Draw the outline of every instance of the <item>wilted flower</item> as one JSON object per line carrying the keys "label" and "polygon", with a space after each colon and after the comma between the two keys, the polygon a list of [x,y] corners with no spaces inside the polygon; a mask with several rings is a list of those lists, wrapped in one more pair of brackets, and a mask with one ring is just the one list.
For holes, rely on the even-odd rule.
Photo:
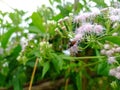
{"label": "wilted flower", "polygon": [[77,44],[73,45],[70,49],[70,52],[72,55],[77,54],[79,49],[78,48]]}

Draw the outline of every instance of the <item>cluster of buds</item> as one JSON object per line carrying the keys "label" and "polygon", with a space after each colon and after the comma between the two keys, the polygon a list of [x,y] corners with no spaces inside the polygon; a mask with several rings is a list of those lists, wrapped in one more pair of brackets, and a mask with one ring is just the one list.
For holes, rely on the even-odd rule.
{"label": "cluster of buds", "polygon": [[109,71],[109,74],[112,76],[117,77],[115,78],[120,79],[120,66],[116,67],[118,68],[114,68]]}
{"label": "cluster of buds", "polygon": [[120,20],[120,9],[118,8],[111,8],[113,7],[109,8],[109,19],[113,22],[119,22]]}
{"label": "cluster of buds", "polygon": [[72,27],[73,15],[74,14],[70,13],[69,16],[67,16],[58,20],[58,27],[54,30],[62,36],[66,36],[70,38],[71,38],[70,32],[72,31]]}
{"label": "cluster of buds", "polygon": [[116,61],[115,55],[119,54],[120,52],[120,47],[117,45],[113,45],[106,43],[108,44],[104,44],[104,48],[101,50],[101,54],[106,55],[108,58],[108,63],[111,64],[115,63]]}

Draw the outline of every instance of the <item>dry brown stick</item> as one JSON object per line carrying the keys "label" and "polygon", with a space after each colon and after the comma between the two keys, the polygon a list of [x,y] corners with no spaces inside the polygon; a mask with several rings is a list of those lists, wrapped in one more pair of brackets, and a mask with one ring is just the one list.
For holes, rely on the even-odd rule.
{"label": "dry brown stick", "polygon": [[35,73],[37,66],[38,62],[38,58],[37,58],[34,66],[31,78],[29,88],[29,90],[31,90],[33,81],[35,74]]}

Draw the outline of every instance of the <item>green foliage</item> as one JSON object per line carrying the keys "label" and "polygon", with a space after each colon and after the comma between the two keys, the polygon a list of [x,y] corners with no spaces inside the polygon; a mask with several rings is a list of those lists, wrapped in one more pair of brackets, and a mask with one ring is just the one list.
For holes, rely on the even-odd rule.
{"label": "green foliage", "polygon": [[[115,44],[119,45],[115,47],[120,47],[120,30],[119,32],[120,27],[119,22],[114,23],[108,16],[108,12],[100,11],[103,13],[94,17],[90,19],[85,20],[90,22],[90,24],[94,23],[95,25],[100,24],[98,25],[103,25],[104,29],[102,34],[92,32],[86,33],[82,37],[81,41],[74,40],[75,35],[79,32],[74,31],[79,27],[85,24],[81,22],[75,22],[74,18],[79,12],[81,13],[86,11],[90,11],[90,7],[88,6],[89,0],[83,0],[83,3],[77,1],[77,3],[64,2],[64,0],[49,0],[51,6],[47,7],[43,5],[35,12],[32,13],[32,15],[27,17],[23,20],[23,16],[27,14],[27,12],[21,11],[15,9],[14,12],[10,13],[6,12],[7,13],[0,12],[1,17],[0,18],[0,46],[0,87],[4,87],[9,88],[13,87],[14,90],[22,90],[24,85],[30,82],[31,77],[33,69],[35,65],[35,60],[38,59],[39,61],[34,78],[34,83],[39,82],[39,80],[49,79],[50,80],[55,80],[59,78],[63,78],[68,79],[68,85],[60,87],[60,90],[66,89],[66,87],[70,90],[81,90],[84,88],[91,90],[104,90],[108,88],[112,90],[109,83],[111,83],[112,88],[118,89],[119,85],[119,81],[114,78],[109,77],[109,70],[119,65],[119,53],[117,52],[115,56],[118,60],[115,64],[111,65],[107,63],[107,57],[102,55],[100,52],[106,42],[112,46]],[[107,7],[106,3],[102,0],[92,0],[96,3],[96,7]],[[56,8],[59,12],[58,14],[53,7],[57,3]],[[4,20],[6,16],[10,19],[10,21]],[[23,22],[27,22],[26,26],[21,25]],[[117,33],[117,36],[112,35],[113,33]],[[77,42],[78,48],[74,47]],[[29,35],[33,35],[33,38],[29,37]],[[112,27],[117,24],[116,28]],[[113,79],[116,82],[112,82]],[[27,21],[31,20],[31,22]],[[75,52],[71,52],[75,50]]]}

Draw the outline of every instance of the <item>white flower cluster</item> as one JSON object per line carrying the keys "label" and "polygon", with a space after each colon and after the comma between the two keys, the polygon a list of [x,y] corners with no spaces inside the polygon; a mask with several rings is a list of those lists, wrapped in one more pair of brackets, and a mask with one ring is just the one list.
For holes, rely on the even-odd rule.
{"label": "white flower cluster", "polygon": [[111,64],[115,63],[116,61],[115,55],[119,53],[120,53],[120,47],[117,45],[104,44],[104,48],[101,50],[101,54],[106,55],[108,58],[108,63]]}
{"label": "white flower cluster", "polygon": [[120,20],[120,9],[118,8],[111,8],[113,7],[109,8],[109,19],[113,22],[119,22]]}
{"label": "white flower cluster", "polygon": [[112,76],[117,77],[115,78],[120,79],[120,66],[116,67],[118,68],[114,68],[109,71],[109,74]]}

